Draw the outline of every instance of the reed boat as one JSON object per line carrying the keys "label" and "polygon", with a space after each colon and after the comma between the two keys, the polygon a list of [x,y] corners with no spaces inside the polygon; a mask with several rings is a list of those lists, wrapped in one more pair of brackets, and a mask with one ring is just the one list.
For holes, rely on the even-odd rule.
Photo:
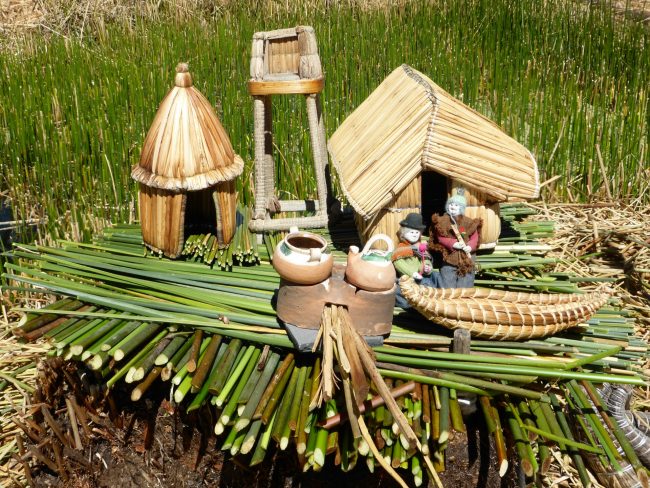
{"label": "reed boat", "polygon": [[546,337],[574,327],[586,321],[601,307],[605,304],[611,295],[611,290],[592,292],[581,294],[544,294],[516,292],[482,288],[442,289],[420,286],[410,277],[404,276],[399,280],[403,297],[419,312],[428,319],[449,329],[466,328],[472,336],[494,340],[525,340]]}

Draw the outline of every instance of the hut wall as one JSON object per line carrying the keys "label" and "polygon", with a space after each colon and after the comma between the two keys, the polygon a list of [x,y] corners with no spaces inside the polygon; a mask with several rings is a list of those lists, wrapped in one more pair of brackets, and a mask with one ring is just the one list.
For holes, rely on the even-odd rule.
{"label": "hut wall", "polygon": [[212,196],[216,213],[216,230],[218,242],[222,245],[226,245],[231,241],[236,229],[236,219],[237,195],[234,180],[218,183],[212,192]]}
{"label": "hut wall", "polygon": [[490,249],[495,247],[499,237],[501,230],[500,208],[498,202],[491,201],[488,195],[475,188],[463,184],[453,179],[449,179],[448,192],[449,196],[456,193],[459,188],[464,188],[464,195],[467,201],[466,216],[472,218],[481,218],[483,222],[480,238],[480,249]]}
{"label": "hut wall", "polygon": [[186,197],[185,193],[178,193],[149,187],[140,183],[139,201],[140,215],[143,239],[146,245],[155,251],[162,252],[171,259],[180,255],[184,241],[184,217]]}
{"label": "hut wall", "polygon": [[[376,234],[382,233],[387,235],[392,238],[396,246],[398,242],[397,232],[399,229],[399,222],[405,219],[409,213],[420,213],[421,209],[420,205],[421,199],[421,183],[419,175],[390,201],[388,205],[383,208],[372,218],[368,220],[363,220],[359,215],[355,215],[355,220],[361,239],[364,243]],[[381,248],[382,244],[378,242],[377,247]]]}

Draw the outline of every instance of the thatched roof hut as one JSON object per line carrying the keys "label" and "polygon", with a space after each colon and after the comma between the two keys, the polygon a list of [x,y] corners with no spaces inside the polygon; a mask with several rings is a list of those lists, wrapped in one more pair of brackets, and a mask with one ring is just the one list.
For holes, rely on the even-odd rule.
{"label": "thatched roof hut", "polygon": [[481,203],[485,210],[491,207],[493,213],[496,202],[537,197],[539,192],[539,177],[535,159],[526,148],[504,133],[496,124],[451,96],[427,77],[405,64],[391,73],[379,86],[341,125],[329,140],[328,148],[346,197],[357,213],[359,229],[365,238],[377,231],[394,235],[400,221],[408,212],[419,212],[426,218],[427,199],[435,198],[442,189],[430,187],[431,179],[425,174],[432,172],[446,177],[443,202],[449,192],[462,186],[472,195],[468,204]]}
{"label": "thatched roof hut", "polygon": [[139,163],[132,169],[132,176],[140,185],[139,201],[143,238],[147,246],[170,257],[177,257],[183,248],[186,228],[194,227],[215,233],[221,244],[227,244],[235,233],[236,197],[234,180],[243,171],[243,160],[234,152],[228,136],[208,100],[194,86],[186,64],[178,64],[174,86],[163,99],[145,139]]}

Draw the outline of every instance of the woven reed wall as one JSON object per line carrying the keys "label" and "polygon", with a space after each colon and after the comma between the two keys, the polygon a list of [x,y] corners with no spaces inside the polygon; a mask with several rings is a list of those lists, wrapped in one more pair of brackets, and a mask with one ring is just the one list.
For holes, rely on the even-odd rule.
{"label": "woven reed wall", "polygon": [[143,239],[147,246],[157,252],[163,252],[166,256],[174,258],[180,255],[184,241],[184,217],[186,194],[149,187],[140,183],[139,201],[140,215]]}
{"label": "woven reed wall", "polygon": [[465,197],[467,201],[466,216],[472,218],[481,218],[483,222],[480,237],[480,249],[489,249],[494,247],[498,240],[501,230],[500,208],[499,203],[491,200],[487,194],[473,187],[469,187],[453,179],[448,179],[448,197],[457,193],[459,188],[463,188]]}
{"label": "woven reed wall", "polygon": [[234,235],[236,228],[236,218],[237,196],[233,180],[216,185],[213,190],[209,189],[197,192],[193,199],[193,206],[187,205],[188,198],[185,192],[174,192],[153,188],[140,183],[139,202],[143,240],[148,247],[157,252],[162,252],[166,257],[175,258],[179,256],[184,245],[186,218],[190,224],[197,225],[196,232],[216,231],[217,238],[220,245],[227,245]]}
{"label": "woven reed wall", "polygon": [[237,194],[234,181],[226,181],[216,185],[215,190],[212,194],[213,200],[216,210],[216,220],[217,238],[220,245],[225,245],[229,243],[234,235],[236,228],[236,220]]}
{"label": "woven reed wall", "polygon": [[[357,214],[355,214],[355,222],[363,244],[374,235],[381,233],[385,234],[392,238],[396,246],[399,241],[397,233],[400,227],[399,223],[406,218],[409,213],[421,213],[420,200],[421,202],[421,178],[418,176],[384,208],[380,210],[376,216],[369,220],[365,220]],[[382,242],[378,242],[376,246],[379,250],[386,247]]]}
{"label": "woven reed wall", "polygon": [[268,55],[266,59],[268,63],[268,73],[273,74],[280,74],[289,73],[298,74],[300,63],[300,55],[297,35],[293,37],[269,40]]}

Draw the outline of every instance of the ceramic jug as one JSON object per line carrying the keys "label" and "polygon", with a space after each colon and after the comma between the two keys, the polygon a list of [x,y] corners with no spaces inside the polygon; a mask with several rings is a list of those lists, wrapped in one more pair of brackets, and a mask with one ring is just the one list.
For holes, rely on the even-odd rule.
{"label": "ceramic jug", "polygon": [[326,253],[327,243],[323,237],[309,232],[299,231],[296,227],[292,227],[289,234],[278,244],[273,255],[272,262],[274,268],[283,279],[298,284],[310,285],[322,282],[330,277],[333,263],[332,255]]}
{"label": "ceramic jug", "polygon": [[[394,286],[396,278],[396,273],[391,260],[391,256],[394,246],[392,239],[384,234],[377,234],[368,241],[360,253],[358,246],[350,246],[348,255],[346,273],[346,280],[359,288],[369,291],[385,291],[389,290]],[[371,249],[372,245],[379,240],[383,240],[388,245],[388,250]]]}

